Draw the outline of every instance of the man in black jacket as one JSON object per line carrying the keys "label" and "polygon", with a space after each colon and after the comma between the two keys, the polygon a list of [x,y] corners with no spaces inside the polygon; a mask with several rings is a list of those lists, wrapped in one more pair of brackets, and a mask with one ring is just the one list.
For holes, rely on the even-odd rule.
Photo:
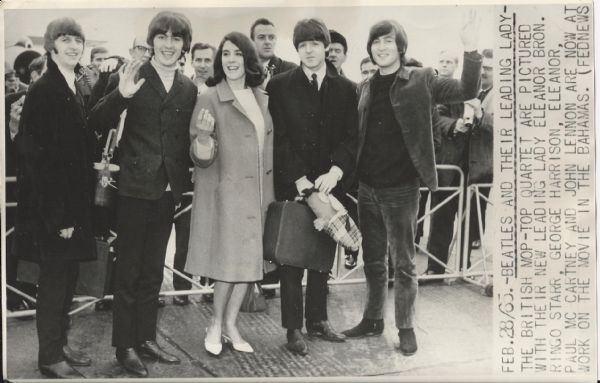
{"label": "man in black jacket", "polygon": [[250,37],[256,47],[259,58],[259,61],[264,68],[267,74],[267,77],[263,85],[266,85],[271,78],[276,75],[298,67],[294,63],[283,60],[275,55],[275,48],[277,41],[276,29],[273,23],[269,19],[261,18],[255,21],[251,27],[250,32]]}
{"label": "man in black jacket", "polygon": [[179,359],[160,348],[156,342],[157,301],[163,278],[163,268],[176,205],[180,203],[182,194],[190,177],[188,166],[189,139],[188,128],[198,88],[178,71],[178,59],[191,48],[191,25],[184,15],[172,12],[161,12],[150,22],[147,39],[148,44],[153,47],[154,54],[150,62],[132,61],[121,68],[119,86],[107,88],[106,94],[92,110],[90,118],[93,128],[102,130],[115,125],[123,110],[127,109],[127,116],[119,145],[120,165],[117,217],[117,254],[112,343],[116,348],[117,359],[124,368],[139,376],[146,376],[148,372],[138,356],[138,351],[165,363],[180,363]]}
{"label": "man in black jacket", "polygon": [[[325,193],[331,192],[339,198],[342,194],[341,187],[337,184],[354,169],[353,149],[356,145],[357,125],[357,103],[354,85],[347,79],[340,76],[332,65],[326,63],[325,53],[330,41],[329,31],[321,20],[307,19],[297,23],[294,30],[293,41],[302,62],[301,67],[276,76],[268,83],[269,109],[273,119],[275,134],[275,191],[277,200],[291,200],[306,189],[316,188]],[[280,267],[281,281],[282,324],[287,330],[287,349],[294,353],[304,355],[309,351],[301,333],[303,321],[302,287],[301,283],[304,269],[285,265]],[[327,319],[326,296],[328,272],[308,270],[305,317],[308,334],[337,342],[344,341],[344,336],[334,331]],[[321,256],[333,257],[333,251]]]}

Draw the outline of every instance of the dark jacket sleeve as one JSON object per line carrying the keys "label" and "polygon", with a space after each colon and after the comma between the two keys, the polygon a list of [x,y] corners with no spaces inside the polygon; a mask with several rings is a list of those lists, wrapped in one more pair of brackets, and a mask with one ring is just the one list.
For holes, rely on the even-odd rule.
{"label": "dark jacket sleeve", "polygon": [[286,121],[287,118],[283,110],[281,103],[283,99],[281,92],[281,87],[283,84],[282,78],[275,78],[267,84],[267,92],[269,96],[269,110],[273,121],[274,131],[274,161],[279,168],[277,176],[281,177],[285,184],[291,184],[300,178],[308,174],[309,170],[299,155],[293,149],[288,125]]}
{"label": "dark jacket sleeve", "polygon": [[118,88],[119,80],[119,76],[110,76],[104,92],[104,96],[94,105],[90,112],[88,120],[88,125],[92,130],[100,135],[104,135],[111,129],[116,127],[122,112],[127,108],[129,101],[121,95]]}
{"label": "dark jacket sleeve", "polygon": [[358,142],[358,101],[356,95],[356,86],[349,82],[344,93],[345,101],[344,113],[343,114],[344,121],[343,125],[345,130],[344,134],[344,138],[338,145],[331,156],[332,164],[338,166],[343,172],[345,176],[353,173],[356,161],[355,161]]}
{"label": "dark jacket sleeve", "polygon": [[429,69],[431,72],[429,84],[433,98],[434,104],[446,104],[457,103],[477,97],[479,89],[482,59],[480,54],[476,52],[465,52],[463,62],[463,67],[461,80],[442,78],[434,74],[432,69]]}

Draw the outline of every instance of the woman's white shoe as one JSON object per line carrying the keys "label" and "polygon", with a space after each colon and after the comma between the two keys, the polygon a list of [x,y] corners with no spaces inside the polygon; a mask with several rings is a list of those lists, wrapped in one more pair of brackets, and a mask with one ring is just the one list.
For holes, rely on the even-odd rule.
{"label": "woman's white shoe", "polygon": [[[205,335],[204,345],[205,349],[210,356],[218,357],[222,351],[222,344],[221,342],[217,343],[209,343]],[[208,331],[208,329],[206,329],[206,334]]]}
{"label": "woman's white shoe", "polygon": [[235,350],[241,352],[249,353],[253,353],[254,351],[253,349],[249,343],[245,341],[238,343],[234,343],[230,337],[226,335],[223,334],[222,336],[225,343],[229,345]]}

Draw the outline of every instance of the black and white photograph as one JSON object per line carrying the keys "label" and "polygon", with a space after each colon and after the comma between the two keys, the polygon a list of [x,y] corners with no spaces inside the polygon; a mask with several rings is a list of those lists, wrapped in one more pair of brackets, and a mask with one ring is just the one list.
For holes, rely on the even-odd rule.
{"label": "black and white photograph", "polygon": [[2,3],[5,100],[1,158],[3,379],[13,382],[52,379],[188,381],[386,381],[495,381],[512,380],[592,382],[597,376],[595,211],[594,56],[593,4],[580,1],[568,4],[481,4],[326,1],[158,1],[50,2],[13,0]]}

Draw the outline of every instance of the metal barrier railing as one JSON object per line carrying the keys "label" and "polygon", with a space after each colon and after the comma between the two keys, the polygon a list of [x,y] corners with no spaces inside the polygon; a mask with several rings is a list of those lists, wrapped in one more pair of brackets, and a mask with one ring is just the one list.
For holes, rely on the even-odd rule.
{"label": "metal barrier railing", "polygon": [[[447,272],[439,275],[419,276],[419,279],[431,279],[462,278],[471,283],[484,287],[489,281],[490,274],[484,269],[484,273],[479,273],[472,270],[476,265],[472,265],[469,270],[460,270],[460,256],[454,257],[455,261],[453,266],[443,262],[418,244],[414,245],[428,257],[444,267]],[[463,209],[465,177],[461,168],[453,165],[436,165],[437,170],[458,172],[460,185],[437,188],[441,191],[453,191],[453,193],[436,206],[427,210],[423,216],[418,218],[417,223],[422,222],[454,198],[458,198],[458,212],[466,212],[465,238],[468,239],[470,203]],[[170,291],[161,291],[159,296],[213,294],[212,284],[207,283],[202,284],[170,266],[165,263],[165,268],[179,277],[189,282],[198,289]],[[364,266],[361,249],[358,256],[358,262],[356,266],[342,275],[333,276],[328,283],[334,285],[340,285],[364,283],[366,278],[348,278]],[[73,315],[102,300],[113,300],[113,295],[107,295],[102,298],[88,297],[77,297],[73,300],[84,303],[68,313]],[[458,255],[460,255],[462,232],[462,225],[458,223],[449,249],[456,249]],[[7,313],[7,318],[14,318],[35,315],[35,310],[22,310]],[[30,296],[7,284],[6,288],[11,291],[34,303],[36,302],[35,298]],[[478,184],[480,185],[472,185],[467,189],[470,196],[475,191],[479,194],[478,187],[488,187],[492,185]],[[340,245],[337,249],[336,263],[344,260],[344,253]],[[274,284],[261,285],[263,289],[277,289],[281,286]],[[175,220],[183,214],[191,209],[191,205],[174,215]],[[16,177],[6,177],[6,183],[16,182]],[[17,207],[17,202],[6,203],[6,207]],[[6,231],[6,238],[15,231],[13,227]],[[478,204],[479,221],[481,221],[481,216],[480,206]],[[482,277],[485,282],[474,279],[478,276]],[[464,248],[465,250],[469,240],[464,240]],[[193,195],[192,191],[183,195]],[[482,234],[482,227],[481,222],[479,226]],[[356,204],[357,200],[350,196]],[[419,190],[429,190],[424,187]],[[463,251],[464,258],[467,252]]]}
{"label": "metal barrier railing", "polygon": [[[463,265],[464,265],[462,278],[467,282],[483,288],[486,295],[491,297],[493,292],[492,278],[493,274],[491,270],[488,270],[488,261],[490,257],[486,252],[486,248],[484,238],[484,224],[481,203],[482,199],[488,206],[493,206],[488,197],[480,192],[481,188],[491,189],[492,183],[482,183],[480,184],[470,184],[467,190],[467,202],[465,210],[465,233],[463,247]],[[469,248],[471,245],[470,233],[471,217],[471,201],[474,197],[477,214],[477,227],[479,236],[481,243],[482,258],[468,266],[469,256]],[[476,270],[481,266],[482,271]]]}
{"label": "metal barrier railing", "polygon": [[[434,207],[427,210],[424,215],[417,218],[417,225],[432,215],[445,205],[451,202],[454,198],[458,198],[458,212],[463,212],[464,189],[465,179],[464,174],[461,168],[454,165],[436,165],[436,171],[449,171],[456,172],[459,176],[459,184],[455,186],[438,187],[438,191],[452,191],[453,193]],[[433,254],[432,254],[419,244],[415,243],[415,246],[430,259],[447,269],[445,274],[421,276],[417,278],[423,280],[436,279],[457,278],[462,277],[460,266],[460,256],[454,257],[455,261],[453,266],[440,260]],[[365,266],[361,256],[362,249],[358,256],[356,267],[350,270],[341,276],[335,277],[329,282],[332,284],[337,284],[341,282],[348,283],[360,283],[365,281],[364,277],[350,280],[345,279]],[[457,255],[460,255],[462,232],[462,225],[458,224],[452,240],[449,249],[456,249]],[[338,245],[338,253],[337,262],[340,262],[344,257],[344,253]],[[422,186],[421,191],[425,191],[429,189]],[[358,201],[350,196],[355,203]]]}

